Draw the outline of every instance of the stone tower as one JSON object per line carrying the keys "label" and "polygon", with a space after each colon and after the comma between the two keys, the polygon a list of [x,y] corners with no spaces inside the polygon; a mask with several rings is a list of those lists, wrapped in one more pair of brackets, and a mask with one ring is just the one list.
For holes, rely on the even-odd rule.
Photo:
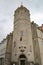
{"label": "stone tower", "polygon": [[13,42],[12,55],[12,60],[13,64],[20,65],[27,65],[35,63],[34,62],[34,58],[33,45],[32,38],[31,25],[30,18],[30,14],[29,10],[22,5],[16,9],[14,16],[14,27],[13,38]]}

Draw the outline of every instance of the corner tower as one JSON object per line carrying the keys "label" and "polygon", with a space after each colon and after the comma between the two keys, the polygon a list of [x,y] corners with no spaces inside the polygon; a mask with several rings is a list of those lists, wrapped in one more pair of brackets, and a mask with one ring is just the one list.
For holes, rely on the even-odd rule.
{"label": "corner tower", "polygon": [[14,16],[14,27],[13,38],[13,42],[12,55],[12,62],[16,64],[17,65],[27,65],[31,63],[34,63],[34,58],[33,47],[32,38],[31,25],[30,18],[30,14],[29,10],[22,5],[16,9]]}

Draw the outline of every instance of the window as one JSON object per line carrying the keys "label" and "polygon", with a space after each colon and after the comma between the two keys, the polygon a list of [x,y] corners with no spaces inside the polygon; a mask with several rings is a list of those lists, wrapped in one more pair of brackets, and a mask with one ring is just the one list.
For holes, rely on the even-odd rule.
{"label": "window", "polygon": [[22,37],[20,37],[20,41],[22,41]]}
{"label": "window", "polygon": [[18,12],[19,14],[19,9]]}
{"label": "window", "polygon": [[4,58],[0,58],[0,65],[4,65]]}
{"label": "window", "polygon": [[26,10],[25,11],[26,13]]}
{"label": "window", "polygon": [[34,39],[34,43],[36,46],[36,39]]}
{"label": "window", "polygon": [[22,41],[23,31],[21,31],[20,41]]}
{"label": "window", "polygon": [[14,41],[14,47],[16,47],[16,41]]}
{"label": "window", "polygon": [[42,46],[43,44],[43,39],[42,41]]}
{"label": "window", "polygon": [[32,52],[32,49],[30,45],[30,52]]}

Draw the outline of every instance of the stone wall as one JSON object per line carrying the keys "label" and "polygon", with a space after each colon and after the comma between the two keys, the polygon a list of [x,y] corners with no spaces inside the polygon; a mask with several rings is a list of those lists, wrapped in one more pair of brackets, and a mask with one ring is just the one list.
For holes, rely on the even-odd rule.
{"label": "stone wall", "polygon": [[34,52],[35,64],[37,64],[41,65],[41,62],[40,51],[38,39],[37,32],[37,28],[35,23],[33,21],[31,25],[32,31],[33,45],[34,51]]}
{"label": "stone wall", "polygon": [[11,32],[11,34],[7,36],[7,44],[5,57],[5,65],[11,65],[11,60],[12,52],[12,48],[13,38],[13,34]]}
{"label": "stone wall", "polygon": [[37,28],[38,39],[40,50],[41,61],[42,65],[43,65],[43,32],[38,29]]}

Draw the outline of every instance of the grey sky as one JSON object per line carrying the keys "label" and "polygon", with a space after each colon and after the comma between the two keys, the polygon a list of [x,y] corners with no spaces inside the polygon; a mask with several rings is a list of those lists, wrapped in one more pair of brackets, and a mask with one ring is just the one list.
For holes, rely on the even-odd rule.
{"label": "grey sky", "polygon": [[13,32],[13,25],[14,17],[13,19],[14,11],[21,5],[21,1],[22,2],[24,6],[28,8],[30,10],[31,18],[31,22],[33,19],[35,23],[36,22],[39,26],[40,25],[43,23],[43,0],[0,0],[0,41],[7,36],[7,34],[11,32],[12,30]]}

